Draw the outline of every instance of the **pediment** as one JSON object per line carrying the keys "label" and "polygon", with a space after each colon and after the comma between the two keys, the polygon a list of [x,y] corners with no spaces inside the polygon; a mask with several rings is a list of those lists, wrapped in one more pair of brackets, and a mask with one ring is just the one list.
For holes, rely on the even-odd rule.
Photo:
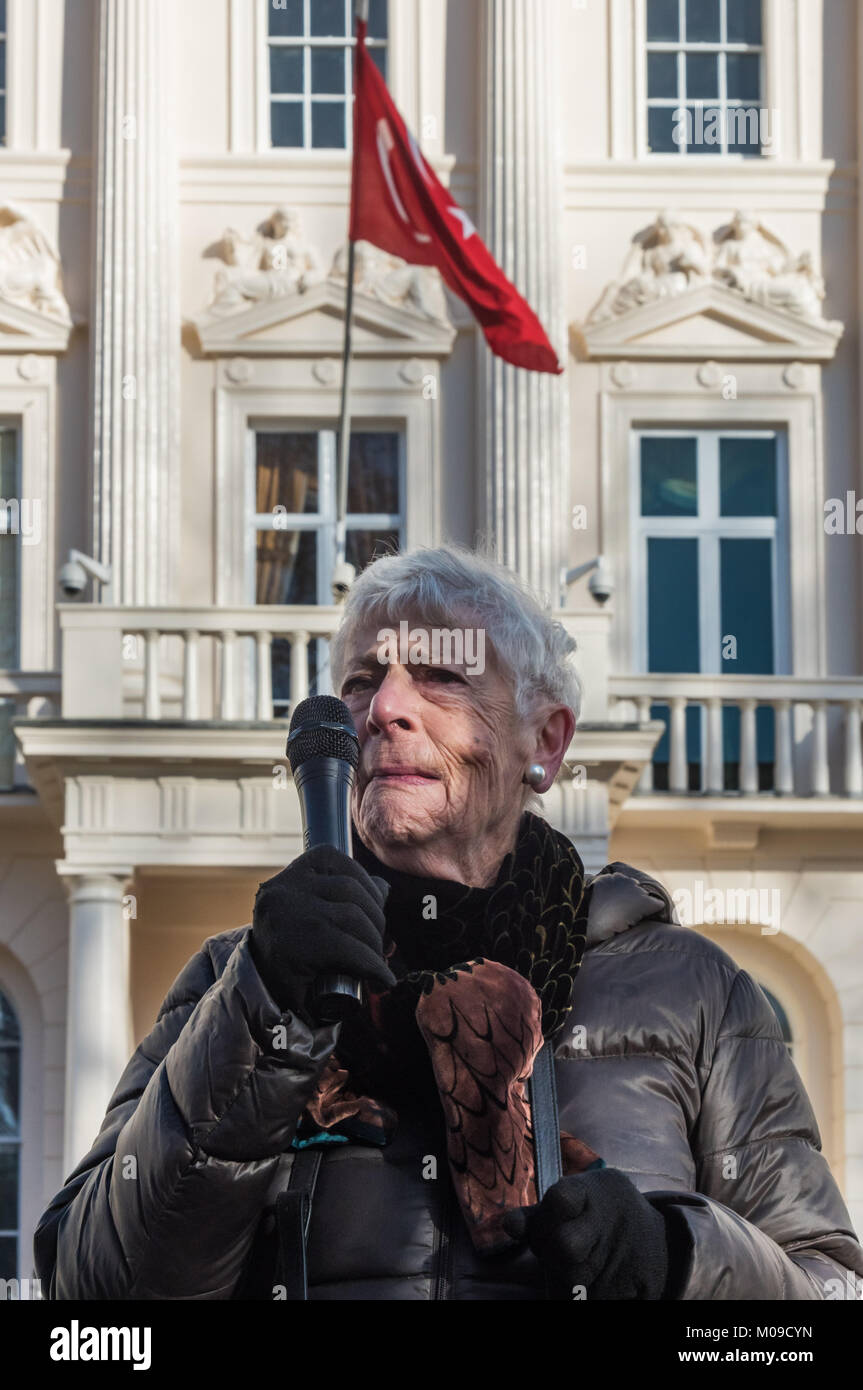
{"label": "pediment", "polygon": [[73,325],[71,318],[46,313],[23,304],[11,302],[0,295],[0,353],[40,352],[56,354],[66,352]]}
{"label": "pediment", "polygon": [[581,360],[646,359],[787,360],[830,361],[844,330],[840,322],[809,318],[786,310],[753,302],[736,290],[712,281],[691,289],[650,302],[596,322],[571,326],[572,349]]}
{"label": "pediment", "polygon": [[[346,291],[344,283],[330,277],[302,291],[261,301],[227,313],[208,310],[187,321],[201,353],[209,356],[254,355],[303,356],[340,356],[343,346]],[[402,356],[407,353],[423,357],[449,356],[457,332],[451,323],[433,319],[406,304],[390,305],[356,288],[353,301],[352,348],[354,356]]]}

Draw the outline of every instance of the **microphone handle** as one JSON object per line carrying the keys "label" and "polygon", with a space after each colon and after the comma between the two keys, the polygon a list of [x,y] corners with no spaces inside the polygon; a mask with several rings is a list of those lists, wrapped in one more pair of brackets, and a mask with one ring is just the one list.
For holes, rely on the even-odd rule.
{"label": "microphone handle", "polygon": [[[294,773],[295,784],[300,800],[304,849],[308,851],[320,845],[331,845],[351,857],[352,851],[349,807],[355,772],[346,760],[330,756],[308,758]],[[309,990],[308,1003],[313,1014],[323,1022],[330,1023],[344,1019],[361,1007],[364,1001],[363,984],[346,974],[319,975]]]}

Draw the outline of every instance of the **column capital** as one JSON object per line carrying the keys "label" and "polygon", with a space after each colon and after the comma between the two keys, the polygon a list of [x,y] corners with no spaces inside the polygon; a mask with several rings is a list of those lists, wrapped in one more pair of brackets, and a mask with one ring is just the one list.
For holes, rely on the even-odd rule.
{"label": "column capital", "polygon": [[69,901],[114,901],[122,898],[125,885],[135,876],[135,866],[111,866],[83,864],[73,864],[66,860],[56,860],[55,867]]}

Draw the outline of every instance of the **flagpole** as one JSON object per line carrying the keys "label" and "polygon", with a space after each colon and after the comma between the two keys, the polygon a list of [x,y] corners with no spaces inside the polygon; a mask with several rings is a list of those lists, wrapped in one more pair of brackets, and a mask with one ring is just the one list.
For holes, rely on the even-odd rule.
{"label": "flagpole", "polygon": [[[336,566],[341,576],[345,574],[346,556],[346,526],[350,437],[350,378],[355,265],[355,242],[350,236],[349,226],[346,296],[345,306],[340,419],[340,442],[338,468],[338,491],[336,533]],[[368,0],[355,0],[355,19],[368,23]],[[352,154],[351,202],[356,194],[353,185],[355,171],[355,160]],[[354,90],[354,110],[356,111],[357,94]]]}

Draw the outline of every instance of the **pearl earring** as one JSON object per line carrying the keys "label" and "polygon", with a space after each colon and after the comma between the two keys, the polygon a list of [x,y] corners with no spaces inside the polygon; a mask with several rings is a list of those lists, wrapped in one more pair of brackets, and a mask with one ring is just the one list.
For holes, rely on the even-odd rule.
{"label": "pearl earring", "polygon": [[546,770],[543,765],[536,763],[530,766],[523,780],[528,784],[535,788],[539,786],[546,777]]}

